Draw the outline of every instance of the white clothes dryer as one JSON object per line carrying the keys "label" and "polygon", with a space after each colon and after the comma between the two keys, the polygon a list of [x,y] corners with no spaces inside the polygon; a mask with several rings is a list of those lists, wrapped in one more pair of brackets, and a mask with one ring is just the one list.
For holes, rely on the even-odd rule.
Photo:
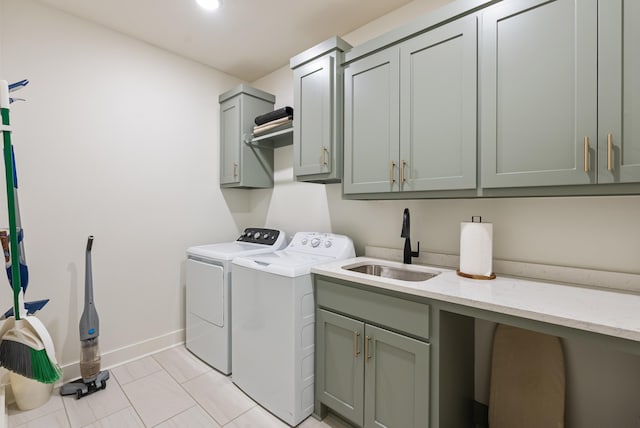
{"label": "white clothes dryer", "polygon": [[236,241],[191,247],[187,249],[186,274],[186,347],[199,358],[214,368],[227,375],[231,373],[231,296],[232,260],[236,257],[268,253],[286,247],[286,234],[280,230],[257,228],[246,228]]}
{"label": "white clothes dryer", "polygon": [[233,382],[262,406],[293,427],[298,424],[312,413],[314,404],[314,298],[311,271],[312,266],[340,259],[355,257],[352,240],[346,236],[327,233],[298,232],[286,249],[268,254],[236,258],[233,262],[232,338],[233,346]]}

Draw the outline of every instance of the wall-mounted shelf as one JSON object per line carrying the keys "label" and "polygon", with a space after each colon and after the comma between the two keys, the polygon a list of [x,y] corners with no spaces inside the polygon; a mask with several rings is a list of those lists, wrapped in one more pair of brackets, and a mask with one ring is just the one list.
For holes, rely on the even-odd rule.
{"label": "wall-mounted shelf", "polygon": [[245,143],[252,145],[257,145],[263,148],[267,147],[276,148],[282,147],[293,144],[293,126],[289,127],[290,128],[283,129],[255,137],[245,141]]}

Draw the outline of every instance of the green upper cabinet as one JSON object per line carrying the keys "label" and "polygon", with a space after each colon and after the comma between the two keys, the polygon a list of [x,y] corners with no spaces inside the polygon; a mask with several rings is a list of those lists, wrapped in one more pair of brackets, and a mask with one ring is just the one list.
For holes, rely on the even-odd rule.
{"label": "green upper cabinet", "polygon": [[611,183],[640,182],[640,3],[636,0],[600,0],[598,20],[598,106],[599,110],[598,123],[598,183]]}
{"label": "green upper cabinet", "polygon": [[344,194],[350,194],[469,189],[476,188],[476,92],[477,33],[475,16],[468,16],[349,63],[345,69],[345,161]]}
{"label": "green upper cabinet", "polygon": [[327,182],[339,182],[342,177],[342,124],[343,88],[341,64],[343,53],[352,47],[338,37],[334,37],[290,59],[290,63],[294,76],[294,140],[293,144],[294,160],[294,175],[298,181]]}
{"label": "green upper cabinet", "polygon": [[220,106],[220,185],[232,185],[240,182],[239,169],[239,165],[242,135],[242,130],[240,125],[241,113],[240,114],[241,104],[240,97],[234,97],[224,101]]}
{"label": "green upper cabinet", "polygon": [[344,194],[386,192],[399,190],[398,180],[396,180],[399,150],[399,47],[392,47],[369,56],[348,65],[345,70],[344,175],[343,182]]}
{"label": "green upper cabinet", "polygon": [[[294,167],[297,180],[329,182],[343,181],[343,195],[350,199],[377,199],[568,195],[636,194],[640,193],[640,42],[640,1],[627,0],[459,0],[449,4],[406,25],[355,47],[341,47],[339,38],[332,39],[292,59],[295,81],[294,99],[299,115],[295,124]],[[338,148],[343,137],[344,152]]]}
{"label": "green upper cabinet", "polygon": [[400,180],[404,191],[422,190],[472,189],[476,187],[476,118],[477,107],[476,96],[477,66],[476,17],[471,16],[428,32],[400,45],[400,140]]}
{"label": "green upper cabinet", "polygon": [[273,149],[256,146],[250,144],[255,117],[273,110],[275,97],[270,94],[243,84],[224,93],[219,96],[220,110],[220,187],[268,188],[273,186]]}
{"label": "green upper cabinet", "polygon": [[506,0],[487,9],[482,15],[482,39],[480,52],[482,179],[481,186],[485,188],[588,184],[596,183],[598,166],[597,151],[597,9],[597,0]]}

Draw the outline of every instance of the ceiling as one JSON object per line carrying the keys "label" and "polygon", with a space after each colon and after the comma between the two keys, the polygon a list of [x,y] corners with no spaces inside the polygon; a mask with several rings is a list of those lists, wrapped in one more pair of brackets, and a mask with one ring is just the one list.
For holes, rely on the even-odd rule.
{"label": "ceiling", "polygon": [[221,8],[213,12],[208,12],[200,8],[194,0],[38,0],[46,4],[202,63],[249,82],[258,79],[287,64],[291,57],[334,35],[344,35],[412,1],[408,0],[223,0]]}

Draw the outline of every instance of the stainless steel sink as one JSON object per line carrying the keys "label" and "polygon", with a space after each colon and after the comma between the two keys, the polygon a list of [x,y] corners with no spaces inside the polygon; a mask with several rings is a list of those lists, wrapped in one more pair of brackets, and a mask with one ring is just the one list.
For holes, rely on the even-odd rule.
{"label": "stainless steel sink", "polygon": [[343,267],[343,269],[380,277],[406,281],[412,281],[416,282],[428,280],[438,275],[440,272],[404,269],[378,264],[362,264],[364,265],[348,266]]}

